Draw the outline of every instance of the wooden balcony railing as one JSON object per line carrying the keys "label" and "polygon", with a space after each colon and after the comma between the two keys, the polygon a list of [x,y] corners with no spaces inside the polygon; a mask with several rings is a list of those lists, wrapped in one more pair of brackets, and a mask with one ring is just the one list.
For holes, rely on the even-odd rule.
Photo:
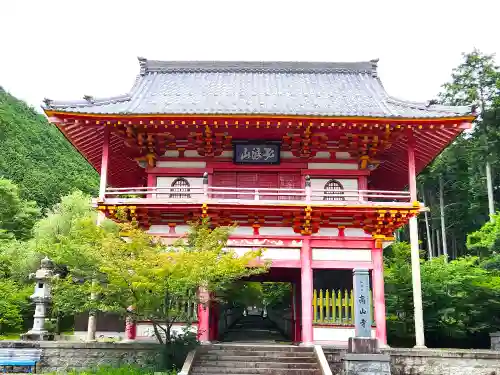
{"label": "wooden balcony railing", "polygon": [[147,198],[149,202],[154,201],[161,203],[222,203],[255,204],[255,200],[262,204],[269,204],[290,203],[299,204],[320,203],[324,205],[340,205],[360,203],[411,203],[410,193],[406,191],[397,191],[342,189],[312,189],[310,178],[306,176],[306,183],[304,188],[254,188],[209,186],[207,175],[204,175],[202,186],[191,186],[187,185],[162,187],[161,186],[151,187],[106,188],[104,200],[112,204],[136,202]]}
{"label": "wooden balcony railing", "polygon": [[145,199],[168,203],[198,203],[215,202],[222,203],[237,202],[243,204],[253,204],[257,201],[261,204],[286,203],[320,203],[324,205],[337,205],[371,203],[411,203],[409,191],[357,190],[313,190],[309,188],[298,189],[282,188],[249,188],[205,186],[203,187],[192,187],[179,189],[178,187],[142,187],[120,188],[110,188],[106,189],[105,201],[113,201],[118,200],[126,202],[141,199]]}

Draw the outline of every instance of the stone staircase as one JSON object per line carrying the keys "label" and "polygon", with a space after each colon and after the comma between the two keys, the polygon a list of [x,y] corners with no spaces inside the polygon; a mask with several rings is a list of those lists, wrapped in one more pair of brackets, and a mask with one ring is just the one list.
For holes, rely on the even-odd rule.
{"label": "stone staircase", "polygon": [[232,344],[217,344],[204,346],[198,348],[197,354],[189,375],[216,374],[226,374],[241,375],[245,374],[302,375],[320,375],[321,373],[313,348],[284,345],[254,345]]}
{"label": "stone staircase", "polygon": [[230,328],[225,333],[222,341],[227,342],[236,342],[267,343],[271,344],[277,342],[286,342],[290,340],[283,336],[276,327],[274,323],[267,318],[264,318],[260,316],[249,315],[242,317]]}

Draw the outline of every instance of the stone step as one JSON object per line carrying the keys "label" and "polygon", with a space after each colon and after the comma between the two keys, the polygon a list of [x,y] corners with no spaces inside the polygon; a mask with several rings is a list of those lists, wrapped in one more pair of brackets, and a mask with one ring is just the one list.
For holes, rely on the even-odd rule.
{"label": "stone step", "polygon": [[295,363],[287,361],[282,361],[278,362],[272,361],[266,361],[262,362],[254,361],[219,361],[198,361],[194,364],[203,368],[215,367],[222,368],[277,368],[282,369],[286,368],[291,369],[301,369],[316,368],[316,364],[309,362],[297,362]]}
{"label": "stone step", "polygon": [[269,342],[267,343],[272,344],[278,341],[279,342],[284,342],[288,341],[284,338],[280,336],[258,335],[245,335],[236,334],[232,335],[229,335],[225,336],[224,341],[225,342],[252,341],[250,340]]}
{"label": "stone step", "polygon": [[212,345],[202,346],[198,348],[198,355],[192,369],[192,375],[213,374],[222,374],[241,375],[248,374],[289,375],[320,375],[313,348],[309,347],[299,347],[290,345],[226,344],[214,344]]}
{"label": "stone step", "polygon": [[288,345],[253,345],[223,344],[215,344],[213,345],[208,345],[199,347],[200,352],[213,351],[226,351],[237,350],[241,352],[254,352],[258,351],[265,352],[282,352],[309,353],[313,353],[313,347],[304,347]]}
{"label": "stone step", "polygon": [[273,327],[241,327],[233,326],[226,331],[228,332],[232,332],[236,331],[241,332],[271,332],[280,333],[278,332],[280,331]]}
{"label": "stone step", "polygon": [[202,355],[197,359],[197,363],[209,362],[211,361],[218,362],[222,361],[239,362],[263,362],[298,363],[316,363],[316,358],[313,356],[285,356],[281,355],[269,356],[265,354],[263,355],[243,355],[239,356],[227,355]]}
{"label": "stone step", "polygon": [[222,352],[218,350],[211,350],[200,352],[200,358],[206,355],[210,356],[225,357],[233,356],[244,357],[256,357],[279,358],[285,358],[308,357],[315,358],[312,352],[299,352],[277,351],[248,351],[235,349],[233,350],[229,350]]}
{"label": "stone step", "polygon": [[276,358],[268,358],[261,361],[257,358],[253,358],[244,360],[232,360],[224,358],[225,359],[217,358],[219,359],[211,360],[201,359],[195,362],[197,365],[213,367],[213,366],[222,367],[265,367],[288,368],[300,368],[305,367],[305,368],[316,365],[315,361],[310,359],[302,360],[291,360],[291,361],[287,359],[279,360]]}
{"label": "stone step", "polygon": [[220,368],[215,367],[211,368],[204,368],[194,369],[191,375],[218,374],[230,374],[234,375],[255,374],[278,375],[319,375],[321,374],[320,370],[316,369],[292,369],[284,368],[286,369],[268,368]]}

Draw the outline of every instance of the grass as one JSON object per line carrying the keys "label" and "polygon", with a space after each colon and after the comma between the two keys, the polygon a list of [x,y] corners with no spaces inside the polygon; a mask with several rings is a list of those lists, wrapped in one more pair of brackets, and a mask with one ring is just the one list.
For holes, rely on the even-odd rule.
{"label": "grass", "polygon": [[20,335],[18,334],[3,334],[5,335],[0,335],[0,340],[18,340],[20,339]]}

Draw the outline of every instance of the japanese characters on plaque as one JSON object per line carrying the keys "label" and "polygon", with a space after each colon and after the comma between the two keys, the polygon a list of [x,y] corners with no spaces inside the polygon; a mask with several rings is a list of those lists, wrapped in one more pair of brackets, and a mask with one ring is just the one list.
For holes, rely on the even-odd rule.
{"label": "japanese characters on plaque", "polygon": [[245,142],[238,143],[234,142],[234,162],[238,164],[279,164],[280,160],[280,144],[276,142],[256,143],[258,142],[252,143]]}
{"label": "japanese characters on plaque", "polygon": [[371,317],[370,292],[369,275],[369,270],[355,269],[353,272],[354,284],[354,294],[355,332],[356,337],[371,337],[371,328],[372,324]]}

